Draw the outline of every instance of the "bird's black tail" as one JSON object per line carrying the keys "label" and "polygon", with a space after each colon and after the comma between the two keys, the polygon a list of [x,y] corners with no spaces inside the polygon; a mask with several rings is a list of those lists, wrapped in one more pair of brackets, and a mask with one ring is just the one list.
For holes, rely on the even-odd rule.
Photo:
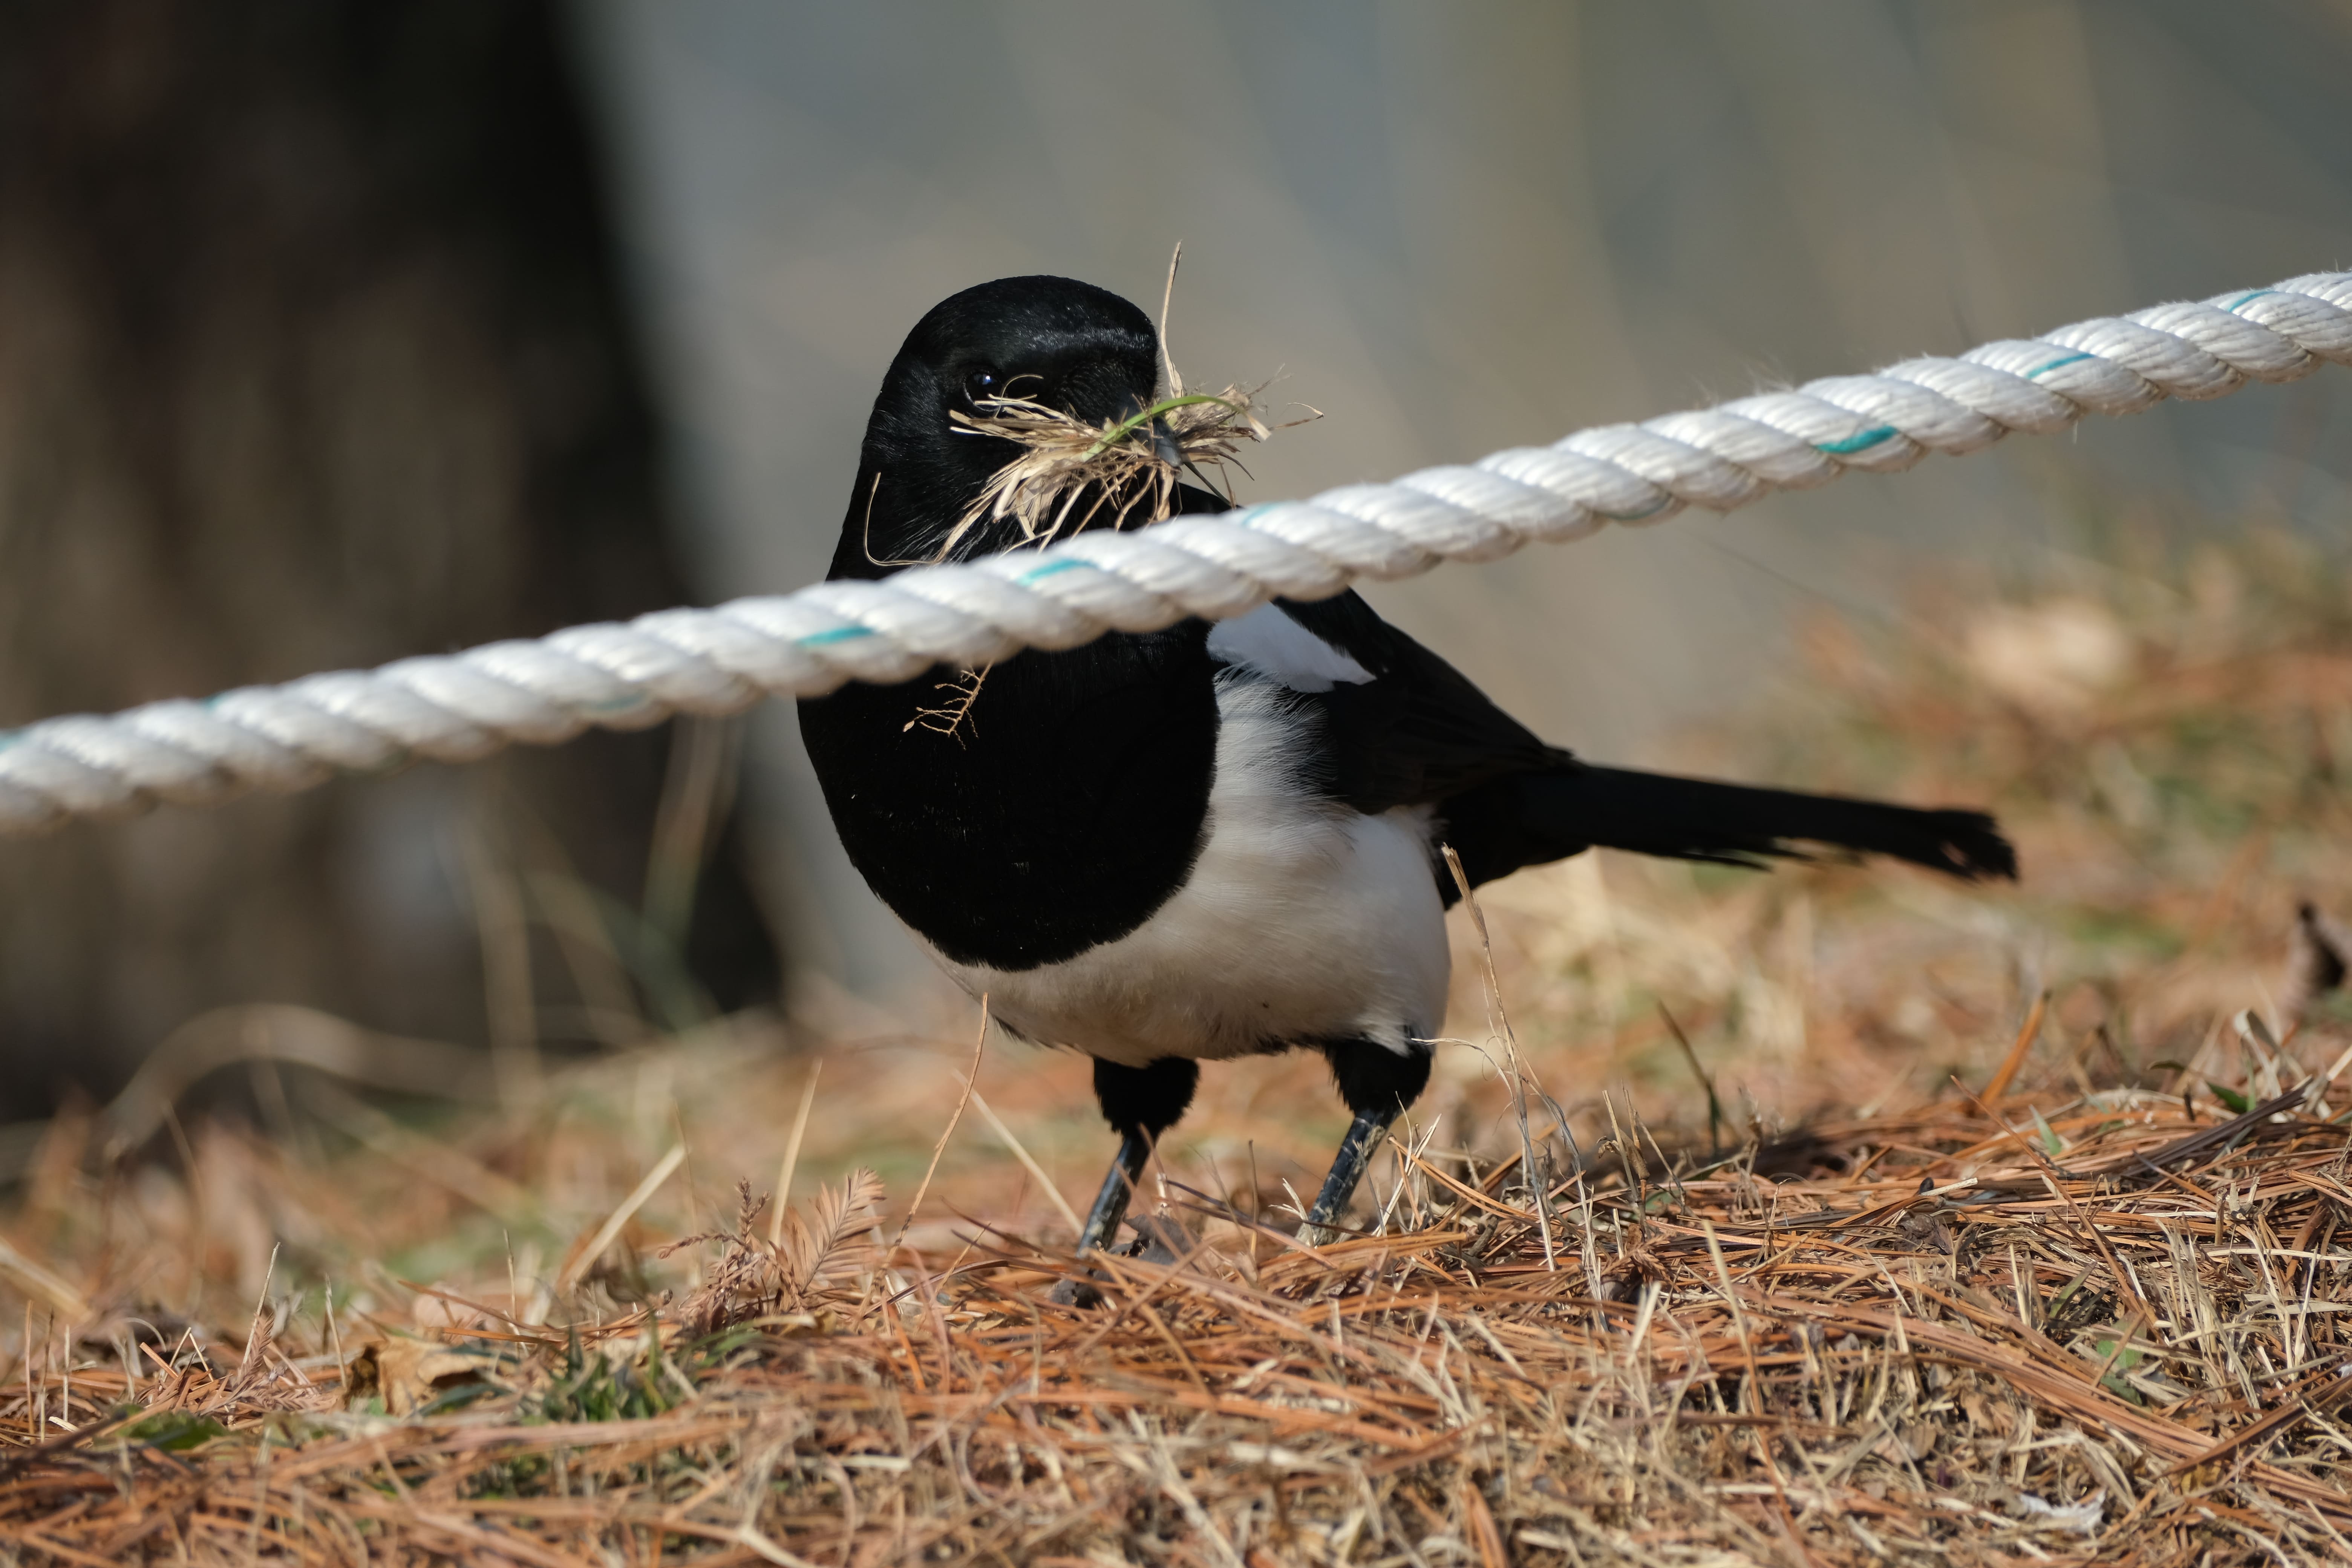
{"label": "bird's black tail", "polygon": [[1804,858],[1806,844],[1893,857],[1967,879],[2016,877],[2016,853],[1989,814],[1967,809],[1920,809],[1866,800],[1782,791],[1570,763],[1563,767],[1495,781],[1446,804],[1446,830],[1474,883],[1598,846],[1668,858],[1759,867],[1768,858]]}

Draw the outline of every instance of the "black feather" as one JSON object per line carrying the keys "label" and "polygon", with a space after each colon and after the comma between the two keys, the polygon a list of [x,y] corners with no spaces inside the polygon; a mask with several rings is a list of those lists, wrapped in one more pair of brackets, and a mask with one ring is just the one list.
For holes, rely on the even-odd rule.
{"label": "black feather", "polygon": [[1474,884],[1598,846],[1664,858],[1759,867],[1769,858],[1806,858],[1805,844],[1899,858],[1967,879],[2016,877],[2016,854],[1988,814],[1967,809],[1920,808],[1570,763],[1489,783],[1444,804],[1446,831]]}

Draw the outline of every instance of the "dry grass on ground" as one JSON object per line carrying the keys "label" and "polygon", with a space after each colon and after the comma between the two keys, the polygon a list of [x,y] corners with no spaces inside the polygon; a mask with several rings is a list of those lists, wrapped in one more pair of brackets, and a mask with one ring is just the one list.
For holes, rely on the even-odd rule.
{"label": "dry grass on ground", "polygon": [[[260,1129],[122,1106],[47,1128],[5,1216],[0,1334],[0,1550],[27,1562],[1000,1563],[2318,1563],[2352,1557],[2352,1356],[2341,1326],[2352,1262],[2347,1016],[2329,908],[2352,908],[2352,614],[2333,564],[2280,540],[2221,553],[2070,569],[2014,601],[1948,588],[1890,632],[1823,625],[1799,689],[1685,762],[1828,787],[1993,805],[2017,833],[2028,874],[2020,889],[1962,889],[1899,869],[1812,867],[1760,877],[1591,858],[1489,889],[1496,984],[1465,924],[1454,1030],[1434,1089],[1376,1173],[1358,1238],[1310,1254],[1281,1234],[1341,1121],[1311,1061],[1252,1062],[1217,1071],[1162,1162],[1172,1254],[1109,1264],[1105,1310],[1050,1305],[1070,1221],[1108,1152],[1077,1063],[990,1041],[959,1121],[973,1019],[944,1009],[934,1032],[891,1036],[836,1016],[815,1078],[808,1028],[742,1019],[519,1082],[498,1110],[368,1104],[313,1071],[250,1068]],[[331,1022],[278,1011],[221,1032],[318,1062],[351,1047]],[[801,1106],[812,1105],[785,1224],[733,1189],[770,1190]],[[129,1119],[163,1127],[142,1161],[110,1157]],[[951,1126],[919,1215],[905,1213]]]}

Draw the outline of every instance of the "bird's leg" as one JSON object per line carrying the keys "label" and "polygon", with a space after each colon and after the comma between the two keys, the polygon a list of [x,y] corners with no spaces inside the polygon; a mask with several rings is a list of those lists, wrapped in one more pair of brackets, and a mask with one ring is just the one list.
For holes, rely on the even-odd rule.
{"label": "bird's leg", "polygon": [[1395,1120],[1396,1110],[1384,1113],[1358,1111],[1341,1142],[1329,1171],[1297,1237],[1308,1246],[1320,1246],[1339,1238],[1333,1224],[1347,1208],[1383,1134]]}
{"label": "bird's leg", "polygon": [[1151,1152],[1153,1142],[1138,1128],[1123,1132],[1119,1151],[1106,1176],[1080,1232],[1076,1251],[1082,1257],[1114,1242]]}
{"label": "bird's leg", "polygon": [[1328,1173],[1298,1233],[1299,1241],[1314,1247],[1338,1239],[1337,1221],[1346,1210],[1380,1142],[1396,1118],[1426,1088],[1433,1054],[1428,1045],[1415,1040],[1401,1054],[1373,1041],[1355,1040],[1323,1046],[1343,1099],[1355,1114]]}
{"label": "bird's leg", "polygon": [[[1198,1084],[1198,1064],[1187,1058],[1166,1058],[1137,1068],[1097,1058],[1094,1065],[1095,1089],[1106,1119],[1121,1136],[1120,1147],[1081,1230],[1076,1249],[1080,1257],[1115,1246],[1120,1226],[1159,1136],[1181,1118]],[[1063,1304],[1094,1305],[1100,1297],[1085,1280],[1065,1279],[1051,1294]]]}

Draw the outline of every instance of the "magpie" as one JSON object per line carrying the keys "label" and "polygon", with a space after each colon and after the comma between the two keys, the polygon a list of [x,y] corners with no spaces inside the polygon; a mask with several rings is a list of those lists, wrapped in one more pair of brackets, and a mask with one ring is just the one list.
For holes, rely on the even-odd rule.
{"label": "magpie", "polygon": [[[1890,856],[1965,879],[2015,876],[2015,855],[1989,815],[1765,789],[1599,766],[1538,739],[1449,665],[1346,592],[1312,603],[1279,600],[1236,618],[1107,636],[1068,651],[1026,650],[980,673],[944,669],[900,685],[853,684],[798,706],[806,747],[845,848],[870,888],[1013,1036],[1089,1054],[1099,1106],[1120,1144],[1078,1240],[1080,1255],[1112,1243],[1155,1142],[1188,1110],[1202,1062],[1306,1047],[1323,1053],[1353,1120],[1300,1234],[1329,1239],[1385,1130],[1424,1089],[1449,989],[1444,912],[1458,894],[1443,847],[1452,847],[1471,886],[1598,847],[1752,867],[1812,845]],[[1027,448],[988,427],[1010,398],[1097,427],[1137,428],[1160,391],[1160,342],[1150,320],[1125,299],[1081,281],[1036,275],[990,281],[951,296],[921,318],[889,366],[873,407],[831,578],[877,579],[906,564],[1034,544],[1039,532],[983,507],[983,493]],[[1147,524],[1155,511],[1223,511],[1225,500],[1184,484],[1150,509],[1127,495],[1060,509],[1047,532]]]}

